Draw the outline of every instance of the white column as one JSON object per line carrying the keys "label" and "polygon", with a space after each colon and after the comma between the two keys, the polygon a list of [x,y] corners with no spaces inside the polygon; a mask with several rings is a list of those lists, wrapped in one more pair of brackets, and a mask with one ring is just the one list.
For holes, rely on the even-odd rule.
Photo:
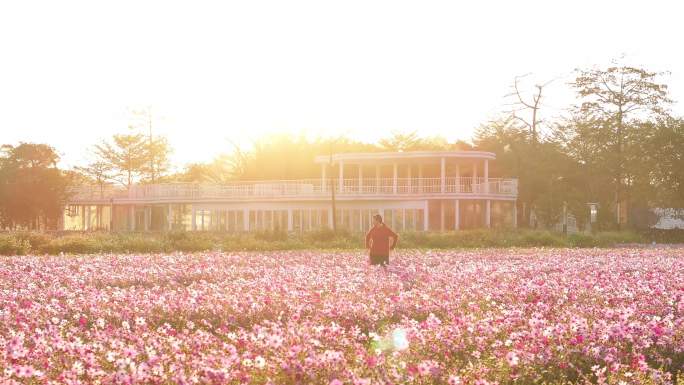
{"label": "white column", "polygon": [[485,219],[486,223],[486,227],[489,228],[491,227],[491,200],[487,199],[486,202]]}
{"label": "white column", "polygon": [[513,201],[513,227],[515,228],[519,227],[517,225],[517,202],[515,201]]}
{"label": "white column", "polygon": [[321,166],[321,191],[324,192],[326,191],[327,182],[326,179],[326,170],[328,166],[327,164],[323,163]]}
{"label": "white column", "polygon": [[429,221],[428,206],[428,202],[426,199],[424,202],[424,231],[428,231],[429,227]]}
{"label": "white column", "polygon": [[246,232],[250,231],[249,230],[249,224],[250,220],[249,216],[249,209],[245,209],[247,208],[243,209],[243,230]]}
{"label": "white column", "polygon": [[456,190],[454,190],[458,193],[460,193],[461,189],[460,176],[460,164],[458,163],[456,163],[455,168],[456,186]]}
{"label": "white column", "polygon": [[446,191],[446,187],[445,182],[446,182],[445,177],[445,159],[443,156],[440,160],[440,190],[442,194]]}
{"label": "white column", "polygon": [[341,160],[339,163],[339,190],[341,194],[343,192],[344,182],[343,180],[344,176],[344,164]]}
{"label": "white column", "polygon": [[418,185],[419,193],[423,193],[423,165],[421,162],[418,166]]}
{"label": "white column", "polygon": [[412,166],[410,163],[407,167],[408,188],[408,192],[410,193],[414,192],[412,190]]}
{"label": "white column", "polygon": [[489,183],[488,176],[489,175],[488,168],[488,159],[485,159],[484,162],[484,177],[485,189],[485,193],[489,193],[489,186],[488,181]]}
{"label": "white column", "polygon": [[455,230],[460,230],[460,200],[456,199],[455,202]]}
{"label": "white column", "polygon": [[358,193],[363,193],[363,166],[364,165],[360,164],[358,166]]}
{"label": "white column", "polygon": [[445,213],[444,202],[442,199],[440,202],[440,230],[442,233],[445,229]]}
{"label": "white column", "polygon": [[197,230],[196,219],[196,209],[193,204],[192,207],[191,212],[192,218],[191,216],[192,229],[193,231]]}
{"label": "white column", "polygon": [[393,194],[396,194],[397,192],[397,183],[398,167],[396,163],[394,163],[393,166]]}
{"label": "white column", "polygon": [[476,191],[477,177],[477,164],[474,160],[473,165],[472,186],[472,192],[474,193],[478,192]]}
{"label": "white column", "polygon": [[129,208],[129,230],[134,231],[135,231],[135,207],[132,205],[130,205]]}

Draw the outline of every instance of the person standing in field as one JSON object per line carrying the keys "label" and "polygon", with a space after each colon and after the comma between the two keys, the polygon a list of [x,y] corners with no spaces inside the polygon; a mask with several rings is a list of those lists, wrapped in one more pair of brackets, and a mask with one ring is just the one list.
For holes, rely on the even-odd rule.
{"label": "person standing in field", "polygon": [[367,232],[365,240],[366,248],[369,249],[370,265],[380,265],[385,266],[389,264],[389,258],[390,250],[394,249],[398,241],[398,235],[390,229],[387,225],[383,223],[382,216],[378,214],[373,216],[374,226]]}

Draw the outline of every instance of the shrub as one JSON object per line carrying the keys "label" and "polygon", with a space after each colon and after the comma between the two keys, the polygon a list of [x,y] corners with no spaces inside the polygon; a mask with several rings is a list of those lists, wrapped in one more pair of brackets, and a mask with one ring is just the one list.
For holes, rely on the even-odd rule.
{"label": "shrub", "polygon": [[643,238],[649,242],[664,243],[684,243],[684,229],[649,229],[640,233]]}
{"label": "shrub", "polygon": [[[194,232],[144,233],[109,233],[105,232],[85,233],[45,234],[30,232],[0,233],[0,254],[57,253],[71,253],[124,252],[145,253],[179,251],[191,252],[213,250],[248,250],[255,251],[309,249],[358,249],[364,247],[364,233],[340,230],[336,233],[329,228],[301,234],[272,231],[248,233]],[[655,238],[658,242],[675,241],[684,238],[684,230],[677,233],[667,233],[652,231],[647,233],[621,232],[601,232],[593,234],[572,234],[566,237],[561,234],[544,231],[520,229],[474,229],[439,233],[431,232],[405,232],[400,234],[399,248],[427,248],[434,249],[457,248],[516,247],[609,247],[617,245],[649,242]]]}
{"label": "shrub", "polygon": [[284,241],[288,239],[288,232],[281,230],[277,230],[273,231],[258,231],[253,234],[254,239],[272,242],[275,241]]}
{"label": "shrub", "polygon": [[595,235],[597,246],[603,247],[616,246],[614,245],[625,244],[642,243],[646,241],[639,234],[629,231],[612,231],[610,232],[606,232],[596,233]]}
{"label": "shrub", "polygon": [[551,247],[553,246],[560,247],[569,246],[565,239],[561,238],[561,236],[553,234],[547,231],[526,231],[523,235],[518,246],[537,246]]}
{"label": "shrub", "polygon": [[153,237],[142,234],[129,234],[131,235],[122,234],[115,237],[115,245],[111,248],[116,248],[110,251],[133,252],[148,253],[168,251],[172,250],[167,239],[159,236],[155,236]]}
{"label": "shrub", "polygon": [[596,238],[590,234],[576,233],[568,236],[568,240],[570,244],[574,247],[586,248],[587,247],[596,247],[597,245]]}
{"label": "shrub", "polygon": [[9,256],[16,255],[25,255],[29,253],[31,249],[31,246],[28,240],[19,238],[11,234],[0,234],[0,255],[5,255]]}
{"label": "shrub", "polygon": [[48,244],[53,238],[53,237],[45,233],[33,232],[25,231],[27,232],[19,232],[13,233],[14,237],[20,240],[24,240],[28,242],[32,250],[37,250],[41,249],[44,245]]}
{"label": "shrub", "polygon": [[102,247],[102,242],[98,242],[96,238],[91,235],[83,234],[77,235],[69,235],[52,239],[46,244],[41,247],[40,251],[49,254],[69,253],[76,254],[82,254],[95,253],[104,251],[108,251],[107,248]]}

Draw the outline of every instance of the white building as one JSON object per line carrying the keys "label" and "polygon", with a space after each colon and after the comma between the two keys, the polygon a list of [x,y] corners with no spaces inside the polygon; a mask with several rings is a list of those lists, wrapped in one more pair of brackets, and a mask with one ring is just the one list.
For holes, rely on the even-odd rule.
{"label": "white building", "polygon": [[321,165],[321,176],[315,179],[238,182],[222,185],[191,184],[183,183],[136,185],[129,189],[89,187],[77,189],[66,207],[63,224],[64,230],[130,230],[135,231],[204,230],[234,232],[266,230],[305,231],[332,226],[332,197],[334,193],[338,228],[364,232],[371,226],[373,214],[380,213],[392,228],[399,231],[438,231],[485,227],[516,227],[517,179],[489,178],[490,161],[495,160],[495,153],[475,151],[432,151],[417,152],[342,153],[331,156],[317,156],[314,161]]}

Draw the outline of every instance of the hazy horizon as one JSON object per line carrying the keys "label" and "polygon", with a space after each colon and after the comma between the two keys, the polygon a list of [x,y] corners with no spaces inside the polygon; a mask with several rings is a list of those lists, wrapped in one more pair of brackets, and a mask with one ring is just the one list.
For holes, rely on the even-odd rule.
{"label": "hazy horizon", "polygon": [[[475,127],[505,110],[505,96],[516,75],[533,73],[527,85],[557,79],[546,88],[544,116],[558,116],[574,99],[567,84],[575,68],[609,65],[610,60],[626,54],[625,62],[654,71],[671,71],[664,79],[675,102],[684,100],[684,56],[677,52],[676,37],[682,34],[678,22],[680,6],[664,2],[650,2],[647,8],[636,2],[480,2],[466,6],[448,2],[307,2],[189,3],[184,7],[158,2],[25,2],[0,5],[0,109],[0,143],[41,142],[55,146],[67,167],[84,162],[90,146],[127,129],[129,108],[153,106],[155,133],[166,136],[174,149],[172,161],[177,164],[211,160],[215,155],[231,149],[226,138],[244,144],[265,134],[303,131],[312,136],[347,136],[371,143],[393,131],[416,131],[423,136],[441,135],[450,140],[469,140]],[[675,114],[684,114],[681,102],[671,106]]]}

